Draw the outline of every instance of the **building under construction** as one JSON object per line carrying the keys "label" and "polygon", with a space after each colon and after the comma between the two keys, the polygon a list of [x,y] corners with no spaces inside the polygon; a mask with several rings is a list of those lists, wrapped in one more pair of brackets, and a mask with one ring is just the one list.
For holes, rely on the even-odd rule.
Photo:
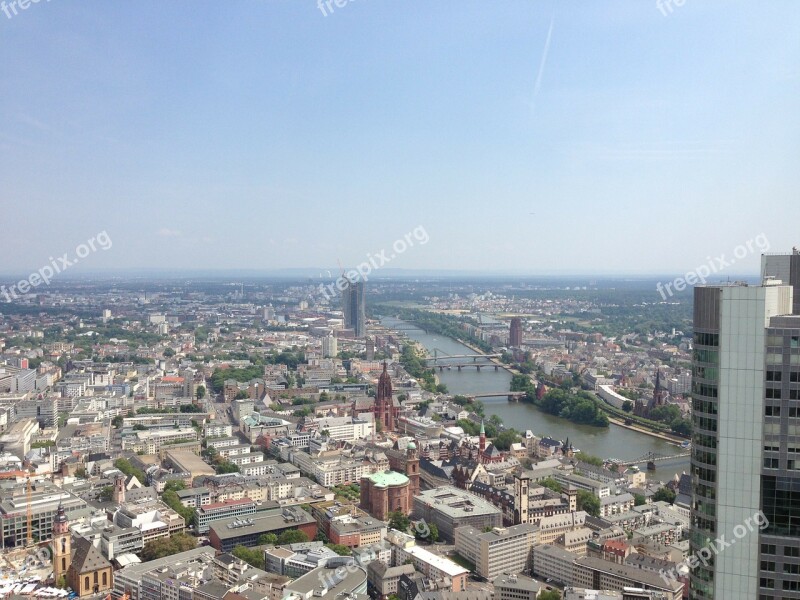
{"label": "building under construction", "polygon": [[68,520],[73,520],[88,507],[86,502],[57,487],[49,481],[29,481],[0,481],[0,521],[2,528],[0,539],[0,550],[26,547],[30,542],[37,543],[52,540],[53,524],[60,504],[64,507]]}

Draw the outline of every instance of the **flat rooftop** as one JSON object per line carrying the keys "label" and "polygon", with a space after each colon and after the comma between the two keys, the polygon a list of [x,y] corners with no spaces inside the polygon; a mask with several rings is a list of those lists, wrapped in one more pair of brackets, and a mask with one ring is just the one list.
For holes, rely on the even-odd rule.
{"label": "flat rooftop", "polygon": [[220,540],[233,539],[248,535],[258,535],[268,532],[288,528],[294,528],[305,524],[316,523],[315,519],[305,511],[299,508],[287,509],[293,518],[288,518],[283,513],[267,515],[256,514],[245,517],[238,517],[219,520],[214,522],[210,528],[215,531]]}
{"label": "flat rooftop", "polygon": [[435,510],[454,518],[483,515],[501,514],[501,510],[482,498],[463,490],[450,486],[444,486],[435,489],[421,492],[415,498],[414,502],[420,502]]}

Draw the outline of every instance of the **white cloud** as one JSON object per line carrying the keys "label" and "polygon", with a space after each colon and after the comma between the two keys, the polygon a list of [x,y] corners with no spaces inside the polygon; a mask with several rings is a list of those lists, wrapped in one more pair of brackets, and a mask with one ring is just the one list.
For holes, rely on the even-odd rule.
{"label": "white cloud", "polygon": [[167,228],[162,228],[157,231],[157,235],[164,237],[179,237],[183,234],[180,231]]}

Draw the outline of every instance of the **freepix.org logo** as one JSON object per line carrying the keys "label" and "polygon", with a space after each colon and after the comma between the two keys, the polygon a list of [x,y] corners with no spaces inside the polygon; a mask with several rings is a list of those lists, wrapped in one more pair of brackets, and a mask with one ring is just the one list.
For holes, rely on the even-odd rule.
{"label": "freepix.org logo", "polygon": [[25,295],[43,284],[47,286],[56,275],[62,273],[92,253],[101,250],[109,250],[112,246],[112,241],[106,231],[102,231],[88,240],[78,245],[72,254],[67,252],[58,257],[49,257],[49,263],[34,271],[27,277],[9,286],[0,286],[0,295],[8,302],[18,298],[20,294]]}
{"label": "freepix.org logo", "polygon": [[735,526],[732,531],[732,537],[725,535],[720,536],[703,547],[670,570],[660,570],[659,575],[666,584],[673,584],[681,577],[685,576],[693,569],[700,565],[708,566],[713,557],[723,552],[754,531],[756,526],[761,532],[769,526],[769,520],[761,510],[749,517],[742,523]]}

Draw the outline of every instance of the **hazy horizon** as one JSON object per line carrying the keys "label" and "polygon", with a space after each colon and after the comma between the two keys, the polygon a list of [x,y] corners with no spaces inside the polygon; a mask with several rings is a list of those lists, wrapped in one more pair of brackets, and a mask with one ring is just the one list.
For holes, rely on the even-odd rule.
{"label": "hazy horizon", "polygon": [[[757,274],[762,235],[770,251],[790,251],[800,240],[795,228],[800,219],[800,4],[795,2],[691,1],[662,10],[655,1],[454,3],[352,1],[323,14],[315,0],[252,3],[132,4],[63,0],[30,4],[13,16],[0,14],[0,84],[7,110],[0,131],[0,201],[5,229],[0,241],[0,272],[28,274],[104,232],[114,245],[88,254],[68,274],[106,270],[334,269],[302,265],[355,265],[382,253],[393,258],[385,268],[479,272],[607,274],[685,273],[752,242],[733,269]],[[399,239],[417,242],[397,251]],[[424,230],[426,243],[412,236]]]}

